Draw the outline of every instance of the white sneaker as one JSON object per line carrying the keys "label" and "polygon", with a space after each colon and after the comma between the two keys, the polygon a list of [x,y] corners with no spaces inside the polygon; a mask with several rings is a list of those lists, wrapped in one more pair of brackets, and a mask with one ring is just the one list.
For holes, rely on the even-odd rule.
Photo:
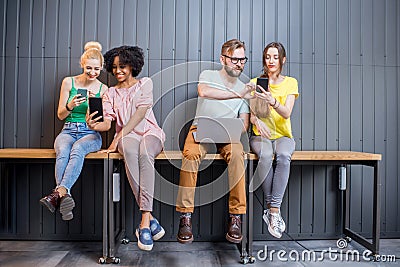
{"label": "white sneaker", "polygon": [[282,234],[285,230],[286,228],[286,225],[282,217],[280,212],[278,214],[279,216],[280,230]]}
{"label": "white sneaker", "polygon": [[[286,230],[286,226],[284,221],[282,217],[281,216],[280,212],[279,211],[280,223],[280,230],[282,233]],[[268,225],[269,223],[269,217],[267,216],[271,216],[266,214],[270,213],[270,209],[268,207],[264,212],[263,218],[266,224]]]}
{"label": "white sneaker", "polygon": [[[285,228],[285,224],[281,216],[280,217],[280,213],[271,213],[269,209],[268,209],[264,211],[263,219],[267,225],[268,226],[268,230],[270,233],[272,235],[277,238],[281,238],[283,232]],[[281,230],[282,228],[283,230],[283,231]]]}

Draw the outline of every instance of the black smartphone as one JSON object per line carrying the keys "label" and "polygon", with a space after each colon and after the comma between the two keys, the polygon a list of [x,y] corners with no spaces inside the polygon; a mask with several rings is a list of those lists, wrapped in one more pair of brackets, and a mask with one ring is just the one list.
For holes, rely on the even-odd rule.
{"label": "black smartphone", "polygon": [[86,99],[87,95],[87,89],[78,89],[77,92],[77,94],[81,94],[80,98],[85,97]]}
{"label": "black smartphone", "polygon": [[[261,77],[257,78],[257,85],[259,85],[266,91],[268,91],[268,85],[269,81],[267,77],[263,78],[259,78]],[[258,93],[262,93],[262,91],[257,87],[256,86],[256,90]]]}
{"label": "black smartphone", "polygon": [[96,111],[99,112],[92,118],[94,119],[101,116],[101,118],[97,121],[101,122],[105,120],[103,120],[103,115],[102,98],[100,97],[89,97],[89,113],[91,114]]}

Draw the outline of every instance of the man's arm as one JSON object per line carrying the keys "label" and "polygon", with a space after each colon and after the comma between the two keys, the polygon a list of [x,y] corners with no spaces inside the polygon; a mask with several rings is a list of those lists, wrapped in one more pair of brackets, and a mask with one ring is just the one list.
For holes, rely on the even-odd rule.
{"label": "man's arm", "polygon": [[221,100],[225,100],[235,98],[239,98],[241,97],[239,93],[229,90],[223,90],[215,88],[203,83],[199,83],[198,86],[198,94],[200,97]]}
{"label": "man's arm", "polygon": [[242,91],[238,92],[236,92],[232,90],[223,90],[215,88],[207,84],[203,83],[199,83],[198,86],[198,94],[200,97],[213,99],[220,100],[224,100],[236,98],[247,98],[245,99],[253,98],[250,93],[254,90],[253,86],[254,87],[252,83],[251,84],[249,83],[245,85]]}

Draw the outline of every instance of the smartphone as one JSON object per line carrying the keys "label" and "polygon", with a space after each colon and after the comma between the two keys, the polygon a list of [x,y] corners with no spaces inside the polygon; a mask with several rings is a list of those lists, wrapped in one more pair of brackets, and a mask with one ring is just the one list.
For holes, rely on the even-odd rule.
{"label": "smartphone", "polygon": [[[270,90],[268,89],[268,85],[269,81],[267,77],[263,78],[257,78],[257,85],[259,85],[266,91]],[[256,90],[258,93],[262,93],[262,92],[257,86]]]}
{"label": "smartphone", "polygon": [[97,121],[101,122],[105,120],[103,120],[103,115],[102,98],[100,97],[89,97],[89,112],[90,114],[96,111],[99,112],[92,118],[94,119],[101,116],[101,118]]}
{"label": "smartphone", "polygon": [[80,98],[81,98],[85,97],[86,99],[87,95],[87,89],[78,89],[77,92],[77,94],[81,94]]}

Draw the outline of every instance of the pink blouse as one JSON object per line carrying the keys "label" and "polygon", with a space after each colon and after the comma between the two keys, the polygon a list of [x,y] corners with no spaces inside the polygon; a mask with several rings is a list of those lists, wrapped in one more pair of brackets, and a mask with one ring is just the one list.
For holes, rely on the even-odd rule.
{"label": "pink blouse", "polygon": [[153,104],[153,84],[151,78],[145,77],[139,80],[136,84],[129,88],[119,88],[111,87],[103,94],[103,108],[104,118],[112,121],[116,119],[116,134],[120,132],[122,128],[126,125],[131,117],[136,111],[139,106],[146,106],[150,107],[147,112],[145,117],[133,130],[129,135],[140,141],[144,136],[151,135],[155,136],[160,139],[163,144],[165,140],[165,132],[159,127],[151,107]]}

